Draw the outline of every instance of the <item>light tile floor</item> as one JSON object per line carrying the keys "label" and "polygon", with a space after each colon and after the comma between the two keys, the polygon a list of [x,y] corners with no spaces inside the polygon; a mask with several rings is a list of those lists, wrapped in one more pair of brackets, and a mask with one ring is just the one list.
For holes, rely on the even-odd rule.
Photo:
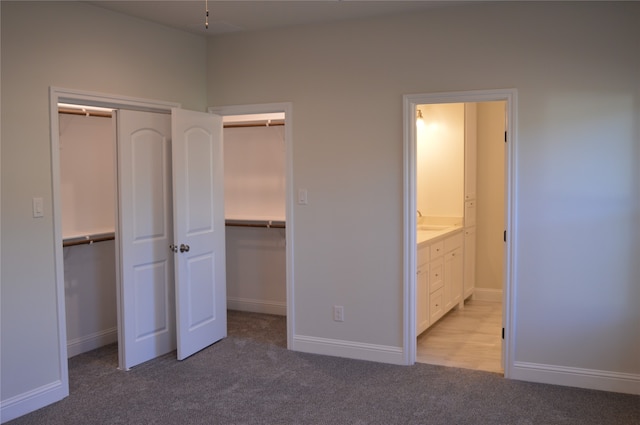
{"label": "light tile floor", "polygon": [[417,340],[417,362],[503,373],[501,362],[501,349],[502,307],[501,303],[475,300],[470,300],[465,303],[464,309],[455,309],[451,311],[419,336]]}

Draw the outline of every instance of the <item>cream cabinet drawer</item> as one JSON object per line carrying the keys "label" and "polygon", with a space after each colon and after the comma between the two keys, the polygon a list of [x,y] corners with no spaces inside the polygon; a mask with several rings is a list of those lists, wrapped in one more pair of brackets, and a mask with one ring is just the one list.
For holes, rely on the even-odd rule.
{"label": "cream cabinet drawer", "polygon": [[441,241],[433,243],[430,247],[430,258],[433,259],[442,256],[444,252],[444,242],[442,241]]}
{"label": "cream cabinet drawer", "polygon": [[430,263],[429,272],[430,270],[429,279],[429,294],[443,287],[444,283],[443,275],[444,271],[444,264],[443,257],[435,260]]}
{"label": "cream cabinet drawer", "polygon": [[429,254],[430,250],[428,246],[426,246],[426,247],[418,249],[417,256],[417,262],[418,266],[425,264],[429,262]]}
{"label": "cream cabinet drawer", "polygon": [[449,252],[462,247],[464,238],[463,232],[460,232],[455,235],[447,238],[444,242],[444,252]]}
{"label": "cream cabinet drawer", "polygon": [[430,295],[429,300],[430,305],[429,312],[429,321],[431,325],[436,321],[443,316],[444,310],[444,292],[443,287]]}

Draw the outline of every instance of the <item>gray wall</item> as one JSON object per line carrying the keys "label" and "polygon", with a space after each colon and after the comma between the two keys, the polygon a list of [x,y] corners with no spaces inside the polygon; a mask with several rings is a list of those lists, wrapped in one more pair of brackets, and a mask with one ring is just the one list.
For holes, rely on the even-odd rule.
{"label": "gray wall", "polygon": [[[308,188],[309,206],[295,206],[295,338],[350,342],[384,348],[402,346],[402,220],[403,155],[402,144],[402,95],[407,94],[479,89],[510,88],[518,89],[514,217],[517,234],[514,259],[515,377],[585,384],[592,376],[638,387],[640,348],[638,300],[640,296],[640,259],[639,79],[640,72],[638,50],[640,6],[636,3],[501,3],[442,8],[411,16],[215,37],[209,43],[209,103],[213,105],[291,101],[294,109],[293,189]],[[345,305],[345,322],[332,322],[331,305]]]}

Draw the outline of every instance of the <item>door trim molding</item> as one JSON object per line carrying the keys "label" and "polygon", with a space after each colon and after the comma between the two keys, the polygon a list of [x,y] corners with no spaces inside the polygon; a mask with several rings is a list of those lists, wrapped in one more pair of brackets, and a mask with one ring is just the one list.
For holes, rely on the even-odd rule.
{"label": "door trim molding", "polygon": [[414,94],[403,95],[403,206],[404,212],[403,243],[403,347],[405,364],[411,365],[415,363],[416,355],[416,326],[415,322],[416,312],[415,304],[416,298],[416,196],[416,132],[415,125],[417,104],[468,103],[498,101],[506,101],[508,137],[505,149],[506,160],[505,169],[505,227],[507,234],[504,268],[503,312],[505,331],[504,340],[505,348],[503,353],[504,375],[507,379],[513,375],[515,344],[515,306],[517,254],[516,250],[517,232],[516,220],[517,204],[516,181],[517,137],[517,89],[496,89]]}
{"label": "door trim molding", "polygon": [[[172,107],[181,107],[179,103],[151,100],[120,95],[79,90],[50,86],[49,91],[50,130],[52,188],[54,261],[56,296],[60,379],[64,394],[61,398],[68,396],[69,390],[67,356],[66,313],[64,277],[64,265],[62,241],[61,199],[60,176],[60,150],[58,112],[57,104],[61,102],[113,108],[114,109],[127,109],[153,112],[170,113]],[[118,283],[117,288],[118,318],[118,338],[122,335],[120,315],[120,289]]]}
{"label": "door trim molding", "polygon": [[293,107],[291,102],[233,105],[214,107],[209,107],[208,112],[223,116],[274,113],[285,113],[284,135],[285,139],[285,181],[286,195],[285,217],[286,223],[286,297],[287,349],[293,349],[295,331],[294,280],[294,223],[293,160]]}

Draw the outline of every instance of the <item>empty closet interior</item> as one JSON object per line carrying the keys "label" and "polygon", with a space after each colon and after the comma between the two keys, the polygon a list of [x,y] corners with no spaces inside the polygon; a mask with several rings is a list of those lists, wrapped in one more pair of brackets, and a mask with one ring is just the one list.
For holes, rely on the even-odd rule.
{"label": "empty closet interior", "polygon": [[115,191],[116,173],[116,140],[112,115],[110,110],[89,109],[60,105],[59,112],[60,184],[62,219],[65,295],[68,358],[76,355],[117,341],[116,266],[115,227],[116,201]]}
{"label": "empty closet interior", "polygon": [[286,190],[284,113],[270,114],[224,116],[224,157],[226,242],[227,308],[235,310],[282,315],[286,315],[286,227],[285,198]]}

